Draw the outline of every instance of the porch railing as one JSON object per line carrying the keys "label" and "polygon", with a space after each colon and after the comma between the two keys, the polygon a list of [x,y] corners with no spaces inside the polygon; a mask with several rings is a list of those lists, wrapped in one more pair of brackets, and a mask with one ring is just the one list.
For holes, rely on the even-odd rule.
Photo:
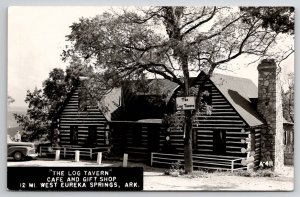
{"label": "porch railing", "polygon": [[[245,158],[240,158],[228,156],[218,155],[211,155],[193,154],[192,159],[193,157],[193,164],[194,168],[210,169],[214,169],[229,170],[232,172],[236,170],[248,169],[244,166],[240,162]],[[180,154],[174,154],[160,153],[152,152],[151,155],[151,166],[156,163],[156,164],[171,165],[177,162],[179,162],[182,167],[184,164],[184,155]]]}
{"label": "porch railing", "polygon": [[45,147],[40,147],[39,154],[41,156],[46,156],[55,154],[56,149],[57,150],[60,150],[60,153],[63,158],[69,157],[71,156],[75,156],[75,151],[80,151],[80,156],[89,157],[91,160],[95,154],[96,156],[98,152],[106,152],[108,151],[108,147],[104,147],[88,148],[67,147],[59,147],[43,146]]}

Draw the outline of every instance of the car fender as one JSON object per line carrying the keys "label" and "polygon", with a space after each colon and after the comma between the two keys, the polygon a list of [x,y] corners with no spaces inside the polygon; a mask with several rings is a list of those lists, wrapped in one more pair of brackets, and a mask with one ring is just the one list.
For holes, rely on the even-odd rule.
{"label": "car fender", "polygon": [[33,148],[30,147],[20,146],[11,146],[13,147],[9,147],[8,150],[8,156],[13,156],[14,153],[18,151],[20,152],[25,156],[27,156],[29,151]]}

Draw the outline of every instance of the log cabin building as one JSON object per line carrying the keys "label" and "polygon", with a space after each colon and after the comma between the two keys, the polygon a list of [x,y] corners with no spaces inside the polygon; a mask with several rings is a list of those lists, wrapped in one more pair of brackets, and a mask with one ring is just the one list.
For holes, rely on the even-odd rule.
{"label": "log cabin building", "polygon": [[82,96],[80,95],[84,93],[82,84],[85,78],[81,78],[79,82],[72,89],[69,93],[62,106],[59,110],[52,122],[52,148],[61,150],[64,157],[71,156],[75,154],[75,150],[81,150],[81,155],[86,156],[92,158],[96,156],[97,152],[102,151],[108,151],[110,145],[109,136],[109,130],[108,117],[105,116],[102,110],[96,105],[90,105],[89,102],[84,102],[81,100]]}
{"label": "log cabin building", "polygon": [[[195,168],[232,169],[230,170],[255,168],[261,165],[281,169],[284,159],[283,149],[284,133],[283,127],[284,119],[282,113],[281,91],[277,76],[277,66],[273,60],[264,60],[258,67],[258,72],[259,76],[258,87],[249,79],[242,78],[218,74],[213,74],[210,79],[205,85],[205,90],[209,93],[204,100],[210,105],[212,110],[210,114],[200,114],[196,116],[193,125],[193,160]],[[151,164],[156,165],[169,165],[178,161],[183,162],[184,144],[184,132],[182,128],[167,127],[158,121],[160,117],[155,116],[155,119],[148,117],[143,120],[134,120],[138,122],[126,123],[130,129],[120,129],[121,122],[113,121],[110,123],[111,127],[111,132],[118,136],[122,135],[119,149],[132,155],[141,152],[151,157]],[[172,111],[172,100],[180,94],[180,89],[175,87],[175,84],[167,80],[159,80],[159,83],[163,83],[166,87],[171,87],[165,92],[169,92],[172,96],[167,96],[166,101],[167,105],[165,113]],[[201,79],[194,87],[201,85]],[[182,113],[174,111],[180,117]],[[156,129],[149,129],[152,127],[156,127]],[[203,71],[202,76],[206,74]],[[137,107],[142,109],[142,106]]]}
{"label": "log cabin building", "polygon": [[78,86],[70,96],[66,104],[63,108],[58,118],[59,124],[58,131],[59,129],[60,143],[61,146],[68,146],[87,147],[91,148],[108,145],[108,122],[106,118],[98,107],[94,107],[86,105],[85,106],[81,106],[80,94],[81,86]]}
{"label": "log cabin building", "polygon": [[[212,110],[210,114],[200,114],[196,116],[193,125],[193,160],[195,168],[229,169],[233,170],[257,167],[260,164],[280,168],[283,164],[283,125],[282,108],[280,92],[276,77],[276,65],[274,61],[264,59],[258,67],[259,76],[258,87],[249,79],[217,74],[213,74],[208,82],[204,84],[207,95],[204,99],[210,105]],[[97,107],[87,107],[84,112],[79,109],[79,101],[80,87],[75,90],[69,97],[59,115],[59,141],[60,146],[83,148],[109,147],[112,156],[120,156],[124,153],[129,153],[129,158],[151,160],[151,165],[169,165],[178,161],[183,162],[184,142],[184,132],[182,128],[169,127],[161,122],[164,114],[172,112],[180,116],[180,112],[175,110],[172,102],[180,94],[180,90],[176,84],[164,79],[149,80],[150,91],[146,93],[133,93],[124,87],[115,89],[104,97]],[[154,91],[158,86],[164,96],[159,105],[154,105],[148,101],[156,98]],[[203,85],[200,80],[193,88]],[[205,75],[204,71],[200,76]]]}

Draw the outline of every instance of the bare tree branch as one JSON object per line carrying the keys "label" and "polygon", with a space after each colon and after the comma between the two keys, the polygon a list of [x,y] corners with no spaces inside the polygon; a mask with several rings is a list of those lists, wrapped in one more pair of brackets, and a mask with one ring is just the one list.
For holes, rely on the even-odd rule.
{"label": "bare tree branch", "polygon": [[205,40],[208,40],[213,38],[219,35],[229,27],[236,22],[242,18],[242,16],[240,16],[238,17],[227,24],[223,27],[222,26],[221,30],[209,36],[205,36],[204,39],[202,36],[200,39],[196,39],[196,40],[190,43],[191,45],[196,44]]}
{"label": "bare tree branch", "polygon": [[[183,33],[182,32],[182,37],[183,37],[189,33],[190,32],[194,30],[203,24],[211,20],[214,16],[216,12],[216,8],[215,6],[211,14],[208,18],[204,20],[199,22],[187,30]],[[188,22],[185,26],[184,24],[184,28],[187,24],[190,24],[203,17],[201,16],[200,16],[193,21]]]}

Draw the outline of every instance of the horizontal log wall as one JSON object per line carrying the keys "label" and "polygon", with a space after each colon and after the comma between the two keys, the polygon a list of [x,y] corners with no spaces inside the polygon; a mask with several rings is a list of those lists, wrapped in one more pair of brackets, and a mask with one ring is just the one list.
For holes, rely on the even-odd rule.
{"label": "horizontal log wall", "polygon": [[[246,143],[241,141],[244,140],[248,137],[249,131],[246,130],[246,124],[237,112],[220,92],[215,85],[214,86],[211,82],[205,85],[211,88],[212,107],[212,111],[211,115],[206,115],[196,116],[194,122],[193,126],[194,132],[194,153],[199,154],[214,154],[214,137],[213,133],[216,131],[225,131],[226,143],[226,155],[245,157],[247,156],[247,153],[242,153],[240,149],[248,147]],[[170,143],[177,151],[182,152],[184,147],[183,132],[181,128],[172,128],[170,134]]]}
{"label": "horizontal log wall", "polygon": [[128,153],[132,159],[132,157],[136,158],[147,157],[150,159],[150,153],[155,151],[159,151],[161,146],[163,147],[165,136],[164,137],[165,129],[161,124],[155,123],[146,123],[123,121],[110,121],[111,135],[111,142],[113,146],[112,150],[115,155],[121,155],[124,153]]}
{"label": "horizontal log wall", "polygon": [[88,106],[86,111],[79,110],[79,95],[80,87],[78,87],[71,96],[68,102],[65,106],[59,117],[60,145],[65,146],[71,145],[70,127],[71,125],[78,126],[78,144],[75,146],[82,147],[86,147],[90,146],[88,143],[88,132],[89,126],[96,126],[97,129],[96,134],[96,146],[106,146],[106,132],[109,132],[107,120],[99,109],[95,107]]}

